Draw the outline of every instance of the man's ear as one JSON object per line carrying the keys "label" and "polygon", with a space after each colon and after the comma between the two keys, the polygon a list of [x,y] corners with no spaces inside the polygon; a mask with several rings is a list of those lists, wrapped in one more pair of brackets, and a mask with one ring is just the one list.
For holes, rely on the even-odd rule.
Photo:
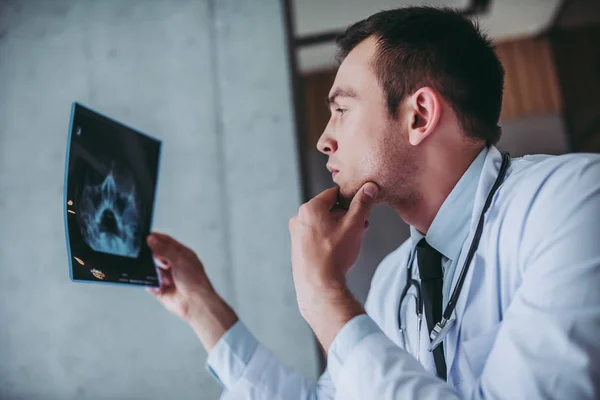
{"label": "man's ear", "polygon": [[408,124],[408,138],[411,145],[415,146],[419,144],[434,132],[438,124],[441,115],[442,107],[441,97],[438,92],[429,87],[423,87],[418,90],[407,98],[408,112],[409,117]]}

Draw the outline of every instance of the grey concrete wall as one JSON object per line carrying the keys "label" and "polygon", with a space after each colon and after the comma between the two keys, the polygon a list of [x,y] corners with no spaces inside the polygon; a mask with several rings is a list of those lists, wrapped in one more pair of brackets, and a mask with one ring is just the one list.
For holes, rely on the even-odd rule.
{"label": "grey concrete wall", "polygon": [[230,229],[231,263],[234,267],[233,290],[238,301],[236,310],[253,332],[276,353],[284,363],[297,366],[305,375],[314,378],[316,373],[316,352],[310,329],[299,314],[291,273],[288,219],[298,211],[300,190],[295,139],[293,135],[293,110],[289,69],[282,60],[287,54],[285,34],[282,23],[283,12],[280,0],[215,0],[215,15],[219,104],[221,119],[223,162],[226,167],[227,207],[229,211]]}
{"label": "grey concrete wall", "polygon": [[[380,261],[410,236],[409,227],[395,214],[391,208],[384,206],[376,206],[371,214],[369,231],[365,235],[362,249],[356,264],[349,273],[347,279],[349,286],[359,300],[364,301],[368,293],[371,279]],[[558,115],[541,115],[507,121],[501,121],[503,132],[498,148],[504,151],[509,151],[513,157],[536,153],[551,154],[561,154],[567,152],[566,132],[563,119]],[[325,189],[334,185],[330,174],[325,167],[328,158],[314,150],[309,152],[310,187],[312,194],[315,195]]]}
{"label": "grey concrete wall", "polygon": [[87,0],[0,0],[0,399],[215,399],[221,390],[204,369],[206,355],[190,328],[166,311],[142,289],[70,283],[68,275],[63,223],[63,173],[70,103],[75,99],[164,140],[163,155],[154,227],[176,237],[199,253],[215,286],[236,309],[260,339],[291,365],[313,378],[317,370],[311,334],[297,312],[291,280],[287,220],[300,204],[283,30],[278,1],[140,0],[115,1]]}

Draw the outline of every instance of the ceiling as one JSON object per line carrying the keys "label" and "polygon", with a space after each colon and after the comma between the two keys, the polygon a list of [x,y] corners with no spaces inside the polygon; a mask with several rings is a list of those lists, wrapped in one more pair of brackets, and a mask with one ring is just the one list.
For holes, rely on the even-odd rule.
{"label": "ceiling", "polygon": [[[376,12],[387,9],[399,7],[419,5],[448,6],[463,10],[470,5],[470,0],[433,0],[425,1],[403,0],[293,0],[295,19],[295,35],[299,37],[336,30],[342,30],[351,24]],[[480,26],[493,38],[498,41],[507,40],[512,38],[530,36],[542,32],[552,24],[563,0],[491,0],[489,9],[485,14],[477,16]],[[332,42],[303,48],[298,51],[299,69],[304,72],[314,70],[329,68],[335,65],[334,57],[335,48]]]}

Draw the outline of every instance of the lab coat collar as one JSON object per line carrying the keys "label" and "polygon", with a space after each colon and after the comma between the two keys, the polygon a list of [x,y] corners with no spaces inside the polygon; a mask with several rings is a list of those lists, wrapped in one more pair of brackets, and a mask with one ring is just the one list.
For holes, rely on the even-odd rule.
{"label": "lab coat collar", "polygon": [[426,236],[421,233],[414,227],[410,226],[411,240],[413,247],[424,237],[430,245],[448,259],[453,260],[457,257],[469,232],[470,226],[469,220],[472,216],[472,212],[480,176],[489,149],[485,147],[476,157],[457,183],[440,208],[431,225]]}
{"label": "lab coat collar", "polygon": [[502,153],[494,146],[490,146],[484,161],[483,167],[480,175],[473,208],[472,209],[471,221],[470,225],[471,231],[475,230],[479,221],[480,214],[483,209],[486,200],[498,176],[502,162]]}

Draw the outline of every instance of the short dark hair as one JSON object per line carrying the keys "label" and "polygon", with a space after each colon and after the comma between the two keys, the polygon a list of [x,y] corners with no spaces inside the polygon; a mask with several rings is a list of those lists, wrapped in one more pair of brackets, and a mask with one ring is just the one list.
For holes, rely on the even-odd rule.
{"label": "short dark hair", "polygon": [[490,39],[482,33],[477,24],[471,21],[457,11],[449,8],[419,7],[408,7],[380,12],[352,25],[336,41],[338,52],[337,58],[340,62],[362,41],[372,36],[377,40],[377,50],[374,62],[374,70],[387,98],[388,112],[393,118],[397,117],[398,106],[404,98],[425,85],[437,91],[451,106],[459,119],[463,132],[467,137],[484,140],[489,144],[496,144],[502,132],[498,124],[501,109],[504,78],[504,70],[495,52]]}

